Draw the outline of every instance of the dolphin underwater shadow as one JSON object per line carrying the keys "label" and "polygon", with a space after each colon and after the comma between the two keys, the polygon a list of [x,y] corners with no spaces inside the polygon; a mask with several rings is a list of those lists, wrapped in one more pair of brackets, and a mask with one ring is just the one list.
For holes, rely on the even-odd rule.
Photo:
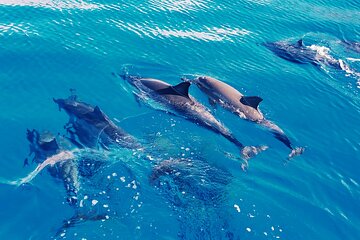
{"label": "dolphin underwater shadow", "polygon": [[120,75],[120,77],[127,81],[140,92],[134,94],[140,100],[146,101],[145,100],[150,99],[155,101],[165,108],[160,110],[183,118],[216,133],[221,135],[229,141],[239,148],[242,157],[247,165],[247,160],[256,155],[260,152],[267,149],[267,146],[246,146],[241,143],[222,123],[218,121],[206,107],[200,103],[188,93],[190,85],[190,83],[186,82],[179,83],[178,85],[173,86],[163,81],[150,78],[143,78],[126,75]]}
{"label": "dolphin underwater shadow", "polygon": [[287,147],[291,149],[291,153],[288,155],[288,159],[301,154],[304,152],[304,148],[300,147],[293,147],[289,139],[286,135],[283,130],[274,123],[264,118],[263,114],[261,112],[258,107],[263,99],[259,97],[255,96],[245,96],[237,90],[229,85],[221,81],[211,77],[206,76],[202,77],[199,77],[193,80],[188,80],[194,84],[204,93],[209,97],[210,104],[214,107],[218,104],[227,110],[233,113],[241,118],[258,124],[264,127],[270,131],[273,135]]}
{"label": "dolphin underwater shadow", "polygon": [[151,184],[171,203],[170,206],[175,213],[180,216],[178,220],[180,224],[178,235],[180,239],[235,239],[233,233],[237,231],[231,227],[228,221],[228,213],[220,210],[222,206],[226,205],[227,196],[226,187],[231,183],[232,175],[223,169],[212,166],[206,161],[202,159],[175,158],[175,159],[164,160],[155,166],[149,178]]}
{"label": "dolphin underwater shadow", "polygon": [[83,147],[96,148],[100,146],[104,149],[108,149],[112,146],[119,146],[123,148],[136,149],[141,148],[140,143],[135,138],[113,123],[107,115],[97,106],[93,106],[84,102],[78,101],[76,95],[73,95],[66,99],[52,99],[59,105],[59,110],[63,109],[70,116],[69,122],[64,126],[70,135],[69,140],[78,144],[79,147]]}

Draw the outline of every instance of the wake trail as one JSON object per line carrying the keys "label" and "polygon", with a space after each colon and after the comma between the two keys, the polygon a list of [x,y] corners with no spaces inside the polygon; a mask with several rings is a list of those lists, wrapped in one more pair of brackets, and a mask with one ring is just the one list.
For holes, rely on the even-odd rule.
{"label": "wake trail", "polygon": [[74,151],[63,151],[50,157],[40,164],[31,172],[25,177],[16,180],[12,180],[0,179],[0,184],[12,185],[17,186],[17,187],[30,182],[46,167],[50,165],[50,166],[54,166],[55,164],[60,162],[69,160],[74,159],[75,155],[74,156]]}

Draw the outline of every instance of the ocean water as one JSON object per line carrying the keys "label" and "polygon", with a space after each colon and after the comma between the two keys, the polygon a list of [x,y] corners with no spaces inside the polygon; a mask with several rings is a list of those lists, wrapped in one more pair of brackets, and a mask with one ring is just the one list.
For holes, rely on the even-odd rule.
{"label": "ocean water", "polygon": [[[0,0],[0,207],[0,239],[292,239],[360,239],[360,103],[358,75],[324,66],[316,67],[310,64],[299,65],[280,58],[260,44],[265,42],[296,41],[302,37],[306,43],[327,47],[330,55],[347,63],[355,73],[360,71],[360,54],[345,47],[340,41],[360,41],[360,2],[356,0],[298,0],[241,0],[237,1],[203,0],[90,1],[70,0]],[[52,98],[67,98],[70,94],[69,89],[76,89],[76,93],[82,101],[98,106],[117,124],[151,150],[147,155],[134,150],[116,149],[96,153],[98,158],[105,163],[94,173],[82,178],[79,199],[89,214],[107,214],[105,219],[81,221],[66,228],[61,228],[79,210],[66,204],[66,194],[62,181],[53,177],[44,169],[28,184],[17,186],[11,183],[24,177],[36,168],[36,163],[23,167],[23,161],[29,153],[29,144],[26,138],[26,129],[46,130],[65,135],[64,125],[69,119],[64,111],[59,112]],[[289,150],[263,129],[220,108],[212,109],[215,116],[230,129],[239,140],[247,145],[267,144],[270,148],[249,161],[248,171],[243,171],[238,150],[224,138],[181,118],[136,102],[132,93],[133,89],[117,75],[124,72],[163,80],[173,84],[179,83],[182,76],[205,75],[213,76],[233,86],[246,95],[262,97],[261,111],[284,130],[295,145],[306,147],[304,154],[287,161]],[[194,86],[190,86],[190,94],[210,108],[206,96]],[[169,172],[154,180],[160,163],[165,164]]]}

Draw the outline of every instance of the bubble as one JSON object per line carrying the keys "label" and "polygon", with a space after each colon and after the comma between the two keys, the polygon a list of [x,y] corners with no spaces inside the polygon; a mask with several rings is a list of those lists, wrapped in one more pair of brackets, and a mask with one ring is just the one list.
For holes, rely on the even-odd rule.
{"label": "bubble", "polygon": [[241,211],[239,206],[240,205],[234,204],[234,209],[235,207],[236,211],[240,213],[240,211]]}
{"label": "bubble", "polygon": [[98,201],[94,199],[93,201],[92,199],[92,206],[95,206],[98,202]]}

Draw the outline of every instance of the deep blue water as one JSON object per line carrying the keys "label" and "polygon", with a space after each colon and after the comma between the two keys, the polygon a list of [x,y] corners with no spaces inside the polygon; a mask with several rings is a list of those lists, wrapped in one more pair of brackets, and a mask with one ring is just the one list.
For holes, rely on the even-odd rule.
{"label": "deep blue water", "polygon": [[[68,120],[67,114],[59,111],[51,98],[68,97],[72,87],[82,101],[99,106],[116,123],[152,150],[149,156],[129,150],[117,149],[98,157],[108,161],[94,176],[81,179],[81,200],[90,210],[107,213],[106,221],[86,221],[69,228],[56,238],[77,239],[342,239],[360,239],[360,95],[356,76],[325,67],[318,68],[309,64],[299,65],[279,58],[260,43],[283,40],[296,41],[303,37],[305,42],[329,48],[331,55],[346,62],[355,71],[360,72],[360,54],[345,48],[341,41],[360,41],[360,2],[356,0],[343,1],[283,0],[246,0],[234,1],[204,0],[114,1],[42,0],[38,1],[0,0],[0,175],[2,183],[0,187],[0,239],[51,239],[66,220],[74,216],[74,209],[65,202],[65,191],[62,182],[53,178],[45,169],[28,185],[17,187],[7,183],[12,180],[20,179],[36,168],[35,163],[23,168],[23,160],[29,152],[25,129],[47,130],[65,135],[64,125]],[[270,148],[250,161],[249,169],[245,172],[241,170],[238,150],[223,138],[184,119],[161,112],[136,102],[132,94],[132,88],[116,75],[125,71],[142,76],[157,78],[176,85],[184,75],[210,75],[228,83],[247,95],[260,96],[265,100],[259,106],[266,117],[280,125],[296,146],[306,146],[305,154],[286,162],[289,150],[262,129],[218,107],[212,112],[246,145],[267,144]],[[157,163],[169,160],[176,174],[165,175],[156,184],[149,179]],[[193,85],[189,93],[210,108],[207,98]]]}

